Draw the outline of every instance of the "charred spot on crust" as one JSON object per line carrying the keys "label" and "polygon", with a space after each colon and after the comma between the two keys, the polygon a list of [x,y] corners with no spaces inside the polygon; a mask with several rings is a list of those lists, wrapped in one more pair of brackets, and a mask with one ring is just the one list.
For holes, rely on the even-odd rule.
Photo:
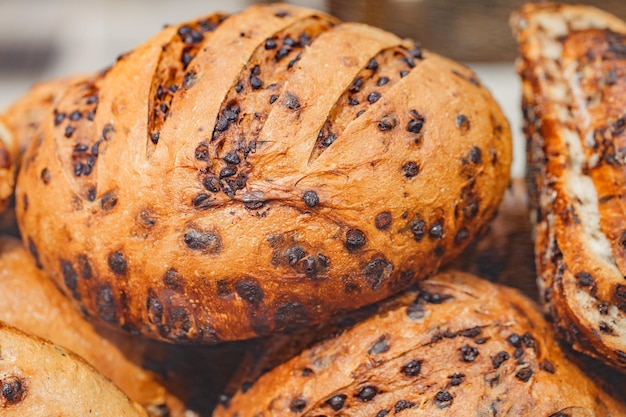
{"label": "charred spot on crust", "polygon": [[238,295],[245,301],[256,307],[263,299],[265,294],[263,290],[255,279],[248,278],[238,281],[235,285],[235,289]]}
{"label": "charred spot on crust", "polygon": [[360,249],[365,246],[366,242],[366,236],[364,232],[358,229],[354,228],[348,230],[346,234],[346,238],[345,245],[346,249],[350,252],[354,252]]}
{"label": "charred spot on crust", "polygon": [[117,275],[125,275],[128,267],[127,262],[122,252],[116,251],[117,252],[110,253],[107,260],[109,268]]}
{"label": "charred spot on crust", "polygon": [[1,382],[1,394],[8,404],[15,404],[21,402],[27,393],[27,389],[26,385],[23,380],[19,377],[14,375],[10,375],[3,378]]}
{"label": "charred spot on crust", "polygon": [[186,246],[190,249],[196,251],[202,251],[212,253],[216,253],[221,249],[222,241],[218,234],[205,231],[201,231],[194,229],[190,229],[185,234],[183,239]]}

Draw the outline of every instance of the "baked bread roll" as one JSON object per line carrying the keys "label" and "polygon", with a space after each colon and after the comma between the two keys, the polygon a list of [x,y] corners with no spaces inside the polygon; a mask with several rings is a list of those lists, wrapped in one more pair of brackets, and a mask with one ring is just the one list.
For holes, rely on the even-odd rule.
{"label": "baked bread roll", "polygon": [[140,406],[134,403],[107,379],[75,354],[40,338],[28,335],[17,329],[0,322],[0,379],[2,388],[0,396],[0,415],[8,417],[45,417],[52,416],[75,417],[93,416],[108,417],[129,417],[148,416]]}
{"label": "baked bread roll", "polygon": [[602,360],[625,373],[626,369],[626,191],[626,172],[624,168],[626,126],[626,24],[609,14],[590,7],[547,4],[525,6],[512,16],[512,26],[518,39],[521,57],[518,69],[523,81],[523,107],[525,119],[525,130],[529,143],[529,181],[534,220],[536,227],[535,253],[541,296],[562,337],[577,350]]}
{"label": "baked bread roll", "polygon": [[72,83],[76,81],[82,77],[76,76],[35,84],[28,93],[14,103],[0,115],[0,211],[4,210],[9,204],[14,192],[17,170],[19,166],[22,154],[38,128],[41,121],[54,104],[59,94],[63,91]]}
{"label": "baked bread roll", "polygon": [[218,394],[230,376],[243,350],[244,346],[192,347],[171,345],[129,335],[99,326],[93,326],[81,316],[47,276],[37,268],[20,241],[14,238],[0,237],[0,320],[22,330],[51,341],[78,354],[114,383],[132,399],[142,405],[151,417],[193,417],[210,415]]}
{"label": "baked bread roll", "polygon": [[14,134],[10,130],[2,116],[0,116],[0,213],[8,206],[15,187],[16,173],[16,167],[17,141]]}
{"label": "baked bread roll", "polygon": [[457,255],[494,213],[509,179],[511,147],[508,123],[492,97],[470,70],[382,30],[355,23],[343,23],[316,11],[279,4],[255,6],[231,17],[217,14],[166,29],[93,78],[70,86],[42,123],[21,170],[16,204],[21,232],[42,265],[78,306],[106,323],[161,340],[209,343],[254,337],[315,324],[337,313],[380,300],[411,285]]}
{"label": "baked bread roll", "polygon": [[323,341],[305,349],[293,358],[255,378],[259,369],[252,367],[252,376],[231,399],[226,398],[214,413],[214,417],[231,416],[374,416],[401,415],[420,416],[499,415],[524,416],[626,416],[626,406],[604,392],[572,362],[567,359],[555,339],[551,326],[542,317],[534,303],[513,289],[496,285],[467,274],[453,271],[439,274],[419,284],[419,290],[410,291],[382,303],[372,315],[344,331],[336,331]]}

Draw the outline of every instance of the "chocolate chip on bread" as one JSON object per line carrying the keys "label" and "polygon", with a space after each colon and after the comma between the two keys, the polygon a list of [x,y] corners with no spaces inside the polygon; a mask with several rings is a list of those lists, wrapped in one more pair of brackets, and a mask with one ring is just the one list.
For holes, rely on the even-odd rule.
{"label": "chocolate chip on bread", "polygon": [[54,416],[81,417],[88,416],[111,417],[147,417],[146,412],[138,405],[130,400],[114,385],[80,357],[48,341],[25,333],[0,321],[0,382],[1,386],[0,399],[0,414],[4,416],[18,416],[41,417]]}
{"label": "chocolate chip on bread", "polygon": [[77,311],[44,272],[38,269],[28,252],[17,239],[1,236],[0,244],[0,321],[55,343],[79,355],[109,379],[134,401],[143,406],[150,417],[173,417],[208,416],[216,401],[218,392],[226,382],[242,352],[242,346],[208,347],[180,346],[158,342],[91,324]]}
{"label": "chocolate chip on bread", "polygon": [[604,392],[566,356],[555,339],[552,327],[542,316],[534,303],[513,289],[499,286],[465,273],[451,271],[436,275],[420,283],[418,288],[379,304],[369,316],[344,330],[338,327],[324,339],[295,354],[287,336],[280,336],[277,343],[269,344],[269,354],[276,355],[276,346],[281,343],[293,357],[286,356],[283,363],[273,368],[259,370],[258,363],[265,365],[263,356],[252,362],[252,377],[246,379],[232,398],[225,397],[213,417],[238,416],[379,416],[404,415],[419,416],[500,415],[523,416],[626,416],[626,405]]}
{"label": "chocolate chip on bread", "polygon": [[529,180],[536,236],[535,257],[539,275],[540,292],[548,312],[565,340],[577,350],[602,360],[625,373],[626,369],[626,216],[626,173],[624,169],[626,144],[626,23],[607,13],[591,7],[551,4],[534,4],[523,7],[514,14],[511,21],[520,49],[519,71],[523,84],[523,106],[528,144]]}
{"label": "chocolate chip on bread", "polygon": [[255,6],[232,16],[217,14],[166,29],[92,78],[71,84],[50,111],[37,132],[37,142],[27,150],[18,185],[17,208],[21,232],[42,265],[71,298],[93,317],[126,330],[166,341],[211,343],[249,338],[317,323],[340,311],[350,310],[386,298],[434,272],[440,265],[454,258],[493,215],[509,179],[511,148],[508,123],[492,97],[470,70],[387,32],[361,24],[343,23],[321,12],[279,4]]}

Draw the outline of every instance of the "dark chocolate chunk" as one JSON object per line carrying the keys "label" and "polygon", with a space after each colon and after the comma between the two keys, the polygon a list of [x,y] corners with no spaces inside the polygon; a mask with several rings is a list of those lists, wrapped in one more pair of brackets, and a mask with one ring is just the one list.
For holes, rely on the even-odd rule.
{"label": "dark chocolate chunk", "polygon": [[128,267],[127,262],[122,252],[117,251],[109,254],[108,259],[108,264],[111,270],[117,275],[125,275]]}
{"label": "dark chocolate chunk", "polygon": [[346,249],[350,252],[354,252],[360,249],[365,246],[366,242],[366,236],[364,232],[358,229],[349,229],[346,234],[346,238],[345,245]]}
{"label": "dark chocolate chunk", "polygon": [[318,194],[314,191],[312,190],[308,190],[310,191],[306,191],[303,195],[303,199],[307,207],[311,208],[316,207],[319,203],[320,202]]}

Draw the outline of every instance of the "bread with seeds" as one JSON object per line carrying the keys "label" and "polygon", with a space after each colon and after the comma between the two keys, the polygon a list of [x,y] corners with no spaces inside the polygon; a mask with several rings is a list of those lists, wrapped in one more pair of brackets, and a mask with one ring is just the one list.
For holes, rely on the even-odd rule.
{"label": "bread with seeds", "polygon": [[27,334],[0,321],[0,381],[2,388],[0,395],[0,415],[9,417],[14,416],[45,417],[52,416],[77,417],[91,416],[106,417],[148,417],[140,406],[133,402],[105,377],[76,355],[48,341]]}
{"label": "bread with seeds", "polygon": [[528,138],[529,179],[533,219],[536,224],[535,256],[539,277],[540,293],[546,308],[564,339],[577,350],[602,361],[626,373],[626,185],[626,95],[626,23],[607,13],[591,7],[550,4],[524,6],[513,15],[511,23],[520,46],[519,72],[522,78],[525,131]]}
{"label": "bread with seeds", "polygon": [[389,33],[362,24],[344,23],[317,11],[280,4],[254,6],[231,16],[215,14],[195,21],[169,27],[92,78],[71,84],[49,112],[25,156],[18,184],[17,207],[20,230],[41,264],[72,299],[93,317],[119,328],[165,341],[210,343],[254,337],[319,323],[334,314],[381,300],[425,277],[456,256],[492,216],[508,182],[511,157],[510,128],[497,103],[470,70]]}
{"label": "bread with seeds", "polygon": [[[567,359],[556,340],[551,326],[541,315],[536,305],[514,289],[499,286],[465,273],[449,271],[420,282],[417,289],[409,291],[369,309],[369,316],[358,320],[356,324],[343,320],[347,327],[335,326],[325,330],[326,338],[302,349],[295,337],[279,336],[269,347],[269,355],[275,358],[256,357],[240,379],[243,383],[233,397],[226,395],[212,416],[266,417],[295,416],[458,416],[462,415],[559,416],[626,416],[626,405],[603,391],[571,361]],[[281,351],[288,353],[281,364],[271,369],[272,362]]]}

